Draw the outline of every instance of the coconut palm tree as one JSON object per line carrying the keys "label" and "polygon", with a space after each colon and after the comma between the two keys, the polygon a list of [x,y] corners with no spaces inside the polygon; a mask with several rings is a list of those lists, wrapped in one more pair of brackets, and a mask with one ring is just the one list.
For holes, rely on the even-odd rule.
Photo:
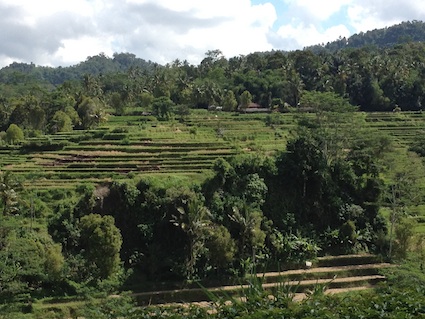
{"label": "coconut palm tree", "polygon": [[18,209],[17,205],[18,203],[18,196],[17,191],[21,186],[20,184],[12,174],[11,172],[7,171],[5,172],[0,172],[0,197],[3,207],[3,216],[16,212]]}
{"label": "coconut palm tree", "polygon": [[203,246],[203,242],[205,238],[207,228],[211,222],[209,210],[204,205],[202,200],[198,198],[190,199],[186,208],[182,207],[177,208],[178,215],[174,215],[171,221],[174,225],[181,228],[187,236],[188,240],[188,248],[189,254],[186,266],[188,279],[194,274],[196,262],[199,254]]}

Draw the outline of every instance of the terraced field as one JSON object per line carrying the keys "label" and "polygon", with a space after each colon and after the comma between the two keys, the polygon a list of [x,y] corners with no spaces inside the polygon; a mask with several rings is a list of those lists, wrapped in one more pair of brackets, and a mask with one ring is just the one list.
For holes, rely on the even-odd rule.
{"label": "terraced field", "polygon": [[[24,147],[2,146],[0,150],[0,169],[14,172],[25,180],[27,188],[45,189],[52,188],[70,188],[82,182],[96,182],[152,175],[170,176],[170,174],[179,175],[192,179],[203,179],[218,157],[224,158],[245,152],[256,152],[271,153],[285,148],[286,142],[295,126],[295,114],[280,114],[278,124],[267,125],[267,114],[249,114],[213,113],[197,109],[183,124],[176,121],[160,122],[151,117],[135,116],[110,117],[108,122],[103,126],[91,131],[77,131],[33,138],[28,138]],[[401,147],[406,147],[418,134],[422,134],[424,127],[425,113],[404,113],[357,113],[356,115],[364,118],[370,127],[394,137]]]}
{"label": "terraced field", "polygon": [[208,302],[211,295],[224,298],[243,298],[247,293],[246,291],[250,289],[259,282],[263,289],[272,295],[276,295],[278,290],[284,290],[291,293],[295,299],[299,300],[306,297],[310,292],[320,287],[327,293],[338,293],[363,290],[373,288],[376,284],[385,280],[385,276],[382,275],[382,269],[393,267],[393,265],[381,262],[376,256],[370,255],[346,255],[344,256],[331,256],[319,258],[314,264],[313,268],[305,269],[297,269],[275,272],[260,273],[256,275],[257,279],[253,280],[248,277],[245,282],[237,285],[232,284],[220,286],[214,286],[206,288],[190,288],[140,292],[134,294],[140,305],[164,304],[177,303],[191,303]]}
{"label": "terraced field", "polygon": [[389,135],[394,138],[396,142],[403,146],[407,146],[414,141],[417,136],[425,134],[425,112],[401,112],[397,113],[379,112],[372,113],[367,113],[366,120],[369,126]]}
{"label": "terraced field", "polygon": [[220,157],[225,158],[243,152],[256,151],[260,148],[271,151],[284,148],[285,142],[276,143],[273,129],[265,125],[263,117],[251,119],[245,116],[235,120],[227,114],[218,116],[205,112],[198,112],[183,124],[176,122],[162,122],[137,116],[111,117],[106,126],[90,131],[77,131],[27,139],[27,145],[21,148],[5,147],[1,150],[0,168],[21,176],[26,182],[26,187],[40,189],[53,188],[70,188],[82,182],[97,182],[115,179],[124,179],[141,175],[151,174],[168,176],[172,174],[179,174],[186,177],[202,179],[211,168],[215,160]]}
{"label": "terraced field", "polygon": [[[166,289],[141,291],[131,293],[140,307],[156,305],[164,307],[175,306],[186,306],[195,305],[209,308],[214,312],[214,304],[210,298],[222,298],[224,302],[232,300],[244,301],[248,297],[250,289],[262,289],[272,298],[281,293],[296,301],[304,299],[316,290],[327,294],[350,293],[374,288],[377,284],[386,280],[382,270],[395,266],[380,261],[375,255],[346,255],[344,256],[330,256],[320,258],[314,262],[313,267],[308,269],[302,268],[276,272],[260,273],[253,277],[248,277],[239,284],[231,283],[222,283],[218,285],[210,285],[203,283],[206,288],[199,288],[199,284],[192,287],[182,287],[183,283],[176,283]],[[75,301],[57,300],[53,302],[47,300],[33,304],[34,309],[47,311],[62,308],[77,308],[83,306],[84,301]]]}

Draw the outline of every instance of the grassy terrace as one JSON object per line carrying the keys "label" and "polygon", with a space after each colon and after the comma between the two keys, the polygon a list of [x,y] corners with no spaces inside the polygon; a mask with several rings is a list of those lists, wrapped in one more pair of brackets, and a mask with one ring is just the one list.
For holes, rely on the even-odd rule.
{"label": "grassy terrace", "polygon": [[368,113],[366,119],[367,122],[370,127],[375,128],[395,138],[396,141],[405,146],[412,142],[418,134],[423,134],[425,127],[425,113],[419,112],[388,113],[381,112],[383,113]]}
{"label": "grassy terrace", "polygon": [[[124,179],[136,176],[158,175],[162,176],[179,175],[193,179],[203,178],[210,170],[215,160],[220,157],[225,158],[243,152],[247,152],[262,147],[267,150],[277,149],[272,128],[265,126],[264,117],[251,118],[247,117],[238,118],[225,114],[209,119],[210,113],[201,111],[194,113],[186,123],[171,122],[159,122],[154,119],[137,116],[111,117],[105,125],[95,130],[64,133],[27,139],[27,142],[37,146],[32,148],[27,147],[24,151],[14,148],[4,147],[0,150],[1,154],[0,165],[1,169],[10,171],[22,176],[28,188],[70,188],[83,181],[96,183],[113,179]],[[224,128],[221,135],[217,135],[216,124],[224,118],[220,126]],[[190,133],[191,127],[196,127],[196,134]],[[46,145],[57,145],[52,148],[44,147]],[[280,148],[285,145],[282,141]]]}
{"label": "grassy terrace", "polygon": [[[152,117],[134,116],[110,116],[108,122],[95,130],[77,131],[27,139],[27,142],[37,146],[24,148],[4,146],[0,147],[0,168],[22,176],[29,188],[68,188],[82,182],[99,182],[114,179],[124,179],[135,176],[156,175],[170,176],[174,174],[201,179],[210,169],[217,158],[221,157],[225,158],[244,152],[259,152],[268,153],[284,149],[287,141],[296,125],[296,114],[278,114],[278,122],[272,125],[267,125],[267,114],[247,114],[213,113],[202,110],[196,110],[182,123],[176,121],[162,122]],[[362,117],[370,127],[394,137],[401,147],[408,145],[424,128],[425,113],[406,113],[357,113],[356,116]]]}

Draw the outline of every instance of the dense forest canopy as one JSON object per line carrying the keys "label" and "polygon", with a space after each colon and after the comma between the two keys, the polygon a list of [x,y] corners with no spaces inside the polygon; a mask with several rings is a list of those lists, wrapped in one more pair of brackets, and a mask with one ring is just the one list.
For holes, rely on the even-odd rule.
{"label": "dense forest canopy", "polygon": [[332,52],[345,48],[359,48],[365,46],[375,46],[381,48],[388,48],[402,43],[414,41],[415,42],[423,42],[425,39],[425,26],[423,21],[413,21],[403,22],[397,25],[381,29],[377,29],[352,35],[348,38],[340,38],[337,40],[329,42],[325,45],[318,45],[307,47],[307,49],[315,51],[328,50]]}
{"label": "dense forest canopy", "polygon": [[377,29],[352,35],[348,38],[338,38],[340,39],[328,43],[324,45],[316,45],[305,48],[310,51],[319,52],[324,50],[332,52],[346,48],[360,48],[366,46],[375,46],[379,48],[388,48],[402,43],[411,42],[423,42],[425,39],[425,24],[421,21],[409,21],[407,22],[403,22],[397,25],[381,29]]}

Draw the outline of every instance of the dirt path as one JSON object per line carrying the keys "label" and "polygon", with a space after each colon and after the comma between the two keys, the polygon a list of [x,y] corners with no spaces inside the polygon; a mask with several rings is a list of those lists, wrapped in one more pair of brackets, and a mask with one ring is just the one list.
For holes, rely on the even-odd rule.
{"label": "dirt path", "polygon": [[377,264],[372,264],[352,265],[340,266],[320,267],[304,269],[290,270],[279,272],[269,272],[262,274],[257,274],[257,277],[263,277],[267,278],[270,277],[283,276],[298,275],[316,273],[341,272],[353,270],[370,269],[380,269],[392,267],[394,265],[387,263],[379,263]]}
{"label": "dirt path", "polygon": [[[355,265],[326,267],[319,267],[307,269],[290,270],[279,272],[270,272],[262,274],[257,274],[257,277],[262,278],[285,277],[291,275],[296,275],[320,273],[335,273],[353,270],[370,269],[380,269],[392,267],[393,265],[386,263],[380,263],[378,264]],[[292,280],[283,283],[295,285],[301,283],[306,285],[318,283],[324,283],[332,281],[338,282],[349,281],[353,282],[361,280],[374,279],[380,279],[384,276],[378,276],[352,276],[343,278],[329,279]],[[163,290],[134,293],[133,296],[142,296],[166,294],[175,294],[181,292],[202,292],[205,290],[201,288],[188,288],[184,289],[179,289]],[[231,291],[250,287],[246,284],[244,285],[232,285],[209,288],[207,289],[212,292],[223,291]],[[282,283],[283,282],[277,283],[267,283],[263,284],[264,288],[272,287]]]}

